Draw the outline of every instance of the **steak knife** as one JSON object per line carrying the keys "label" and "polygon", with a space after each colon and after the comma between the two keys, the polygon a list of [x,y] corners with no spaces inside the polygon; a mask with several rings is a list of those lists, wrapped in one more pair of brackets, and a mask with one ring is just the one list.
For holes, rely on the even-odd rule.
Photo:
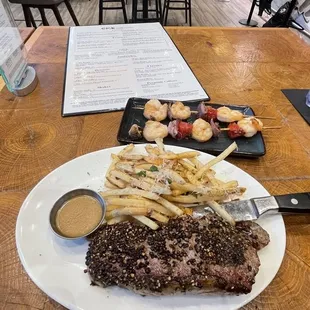
{"label": "steak knife", "polygon": [[254,198],[247,200],[233,201],[228,203],[222,204],[222,207],[237,221],[255,220],[264,214],[275,213],[291,213],[289,214],[296,213],[306,213],[310,214],[310,192],[306,192],[304,193],[298,193],[283,195]]}

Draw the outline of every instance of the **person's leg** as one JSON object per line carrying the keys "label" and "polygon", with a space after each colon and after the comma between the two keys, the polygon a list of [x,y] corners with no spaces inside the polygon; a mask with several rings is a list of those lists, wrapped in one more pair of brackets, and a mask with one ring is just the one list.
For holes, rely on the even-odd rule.
{"label": "person's leg", "polygon": [[310,32],[310,8],[305,12],[303,12],[300,14],[298,16],[295,20],[295,22],[299,24],[301,26],[307,31]]}
{"label": "person's leg", "polygon": [[310,19],[310,7],[309,10],[305,12],[304,11],[304,16],[307,23],[309,23]]}
{"label": "person's leg", "polygon": [[299,6],[298,10],[300,13],[305,11],[306,10],[309,5],[310,7],[310,0],[306,0]]}

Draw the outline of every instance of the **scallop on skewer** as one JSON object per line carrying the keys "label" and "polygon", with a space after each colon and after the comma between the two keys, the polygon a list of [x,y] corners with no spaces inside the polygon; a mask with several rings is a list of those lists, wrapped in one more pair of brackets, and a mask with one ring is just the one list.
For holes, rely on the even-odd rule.
{"label": "scallop on skewer", "polygon": [[169,107],[167,103],[162,104],[159,100],[155,99],[151,99],[146,103],[144,107],[135,107],[132,109],[144,109],[144,114],[143,112],[144,117],[150,120],[157,121],[161,121],[167,118],[167,116],[171,119],[176,119],[183,120],[187,119],[191,116],[191,112],[190,107],[186,106],[180,101],[176,101],[176,102],[172,104],[170,102]]}
{"label": "scallop on skewer", "polygon": [[254,117],[248,117],[250,118],[245,118],[237,122],[230,123],[227,128],[220,128],[218,124],[211,119],[210,123],[200,118],[195,120],[193,124],[188,123],[180,120],[176,120],[170,121],[169,125],[167,126],[156,121],[147,121],[143,129],[136,124],[132,125],[129,131],[129,136],[134,140],[140,139],[143,137],[148,141],[155,141],[156,138],[164,138],[168,136],[168,134],[175,139],[179,140],[190,137],[199,142],[206,142],[213,137],[218,137],[222,131],[227,131],[228,136],[232,139],[243,137],[249,138],[254,136],[259,131],[270,129],[280,129],[280,126],[264,126],[260,120]]}
{"label": "scallop on skewer", "polygon": [[158,100],[156,99],[151,99],[145,104],[144,109],[144,114],[143,112],[144,117],[150,120],[157,121],[159,122],[167,118],[168,110],[168,105],[167,103],[163,104]]}
{"label": "scallop on skewer", "polygon": [[[217,108],[217,109],[210,106],[206,106],[204,102],[203,102],[198,105],[197,111],[198,117],[203,119],[209,122],[212,120],[210,119],[216,119],[222,122],[225,122],[230,123],[251,117],[253,116],[243,114],[239,111],[230,109],[229,107],[225,106]],[[255,116],[256,118],[265,119],[274,119],[276,118],[264,116]]]}
{"label": "scallop on skewer", "polygon": [[186,120],[187,119],[191,116],[191,112],[190,107],[186,106],[180,101],[176,101],[175,103],[171,104],[169,104],[168,115],[170,119]]}
{"label": "scallop on skewer", "polygon": [[219,130],[226,131],[227,131],[228,136],[232,139],[234,139],[240,137],[244,137],[249,138],[254,136],[258,132],[263,130],[264,129],[279,129],[282,127],[280,126],[264,126],[262,122],[258,119],[255,117],[250,117],[241,120],[237,122],[231,122],[227,128],[222,128]]}
{"label": "scallop on skewer", "polygon": [[158,138],[164,138],[168,136],[168,127],[160,122],[148,120],[145,124],[145,126],[143,130],[143,136],[147,141],[152,142],[156,140]]}
{"label": "scallop on skewer", "polygon": [[[168,117],[172,120],[173,119],[185,120],[189,118],[192,113],[198,115],[198,118],[201,118],[209,122],[213,119],[216,119],[220,121],[229,123],[241,120],[252,116],[246,115],[236,110],[231,109],[227,106],[223,106],[216,109],[210,106],[205,105],[205,102],[201,102],[198,106],[197,111],[190,110],[190,107],[184,105],[181,101],[177,101],[174,103],[168,105],[167,103],[162,104],[159,100],[155,99],[151,99],[146,103],[144,107],[133,107],[133,109],[144,109],[144,115],[147,119],[157,121],[161,121]],[[255,115],[256,118],[265,119],[275,119],[274,117],[262,116]]]}
{"label": "scallop on skewer", "polygon": [[210,124],[202,119],[198,119],[192,124],[178,120],[170,121],[168,127],[168,131],[170,135],[174,138],[178,140],[190,137],[194,139],[199,142],[205,142],[209,140],[214,136],[218,136],[221,132],[215,124]]}
{"label": "scallop on skewer", "polygon": [[164,138],[170,134],[170,136],[177,140],[180,140],[185,138],[190,137],[194,139],[199,142],[205,142],[209,140],[214,135],[212,126],[207,122],[201,119],[198,119],[192,124],[178,120],[171,120],[167,128],[167,126],[156,121],[147,121],[143,129],[136,124],[133,124],[129,131],[129,135],[133,140],[137,140],[143,137],[150,142],[155,141],[156,138]]}
{"label": "scallop on skewer", "polygon": [[192,138],[199,142],[205,142],[209,140],[210,140],[213,135],[212,129],[210,124],[204,120],[200,118],[196,120],[195,120],[193,124],[192,134]]}

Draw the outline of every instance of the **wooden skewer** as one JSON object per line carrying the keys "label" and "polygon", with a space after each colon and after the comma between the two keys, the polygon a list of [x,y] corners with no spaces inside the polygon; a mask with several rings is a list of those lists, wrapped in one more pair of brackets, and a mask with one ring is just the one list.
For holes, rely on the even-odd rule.
{"label": "wooden skewer", "polygon": [[[260,119],[265,119],[276,120],[276,118],[274,117],[265,116],[255,115],[247,115],[243,114],[244,119],[245,118],[254,117]],[[191,113],[196,114],[199,112],[197,111],[191,111]],[[234,111],[233,109],[232,111]]]}
{"label": "wooden skewer", "polygon": [[256,115],[244,115],[244,118],[253,117],[260,119],[267,119],[274,120],[277,118],[273,117],[264,116]]}
{"label": "wooden skewer", "polygon": [[279,126],[264,126],[263,129],[280,129],[283,127]]}
{"label": "wooden skewer", "polygon": [[[263,129],[280,129],[283,127],[279,126],[264,126]],[[220,128],[221,131],[228,131],[231,129],[227,128]]]}

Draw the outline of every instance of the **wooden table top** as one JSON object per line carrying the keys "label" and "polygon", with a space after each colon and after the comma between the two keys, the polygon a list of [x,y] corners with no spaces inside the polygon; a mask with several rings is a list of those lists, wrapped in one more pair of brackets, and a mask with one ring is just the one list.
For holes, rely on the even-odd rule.
{"label": "wooden table top", "polygon": [[[118,112],[77,117],[61,118],[61,110],[67,38],[68,29],[64,27],[43,27],[36,30],[26,44],[29,62],[34,64],[40,81],[36,90],[29,96],[22,98],[15,97],[3,87],[0,97],[0,236],[1,243],[0,275],[0,309],[58,309],[63,308],[47,297],[28,277],[21,266],[16,250],[14,233],[17,215],[24,199],[37,182],[60,165],[82,154],[117,145],[116,135],[123,112]],[[251,105],[257,114],[275,116],[276,120],[265,121],[268,126],[281,125],[282,130],[272,130],[264,132],[267,154],[259,159],[227,159],[253,176],[272,194],[280,194],[310,190],[310,128],[281,92],[281,88],[310,88],[310,48],[294,34],[287,29],[208,28],[168,27],[167,30],[200,81],[215,102]],[[287,235],[287,246],[285,258],[276,277],[265,291],[243,309],[286,309],[293,310],[310,309],[310,216],[286,216],[285,220]]]}
{"label": "wooden table top", "polygon": [[19,28],[20,34],[23,41],[25,43],[30,37],[35,30],[35,28],[31,27],[25,27],[23,28]]}

